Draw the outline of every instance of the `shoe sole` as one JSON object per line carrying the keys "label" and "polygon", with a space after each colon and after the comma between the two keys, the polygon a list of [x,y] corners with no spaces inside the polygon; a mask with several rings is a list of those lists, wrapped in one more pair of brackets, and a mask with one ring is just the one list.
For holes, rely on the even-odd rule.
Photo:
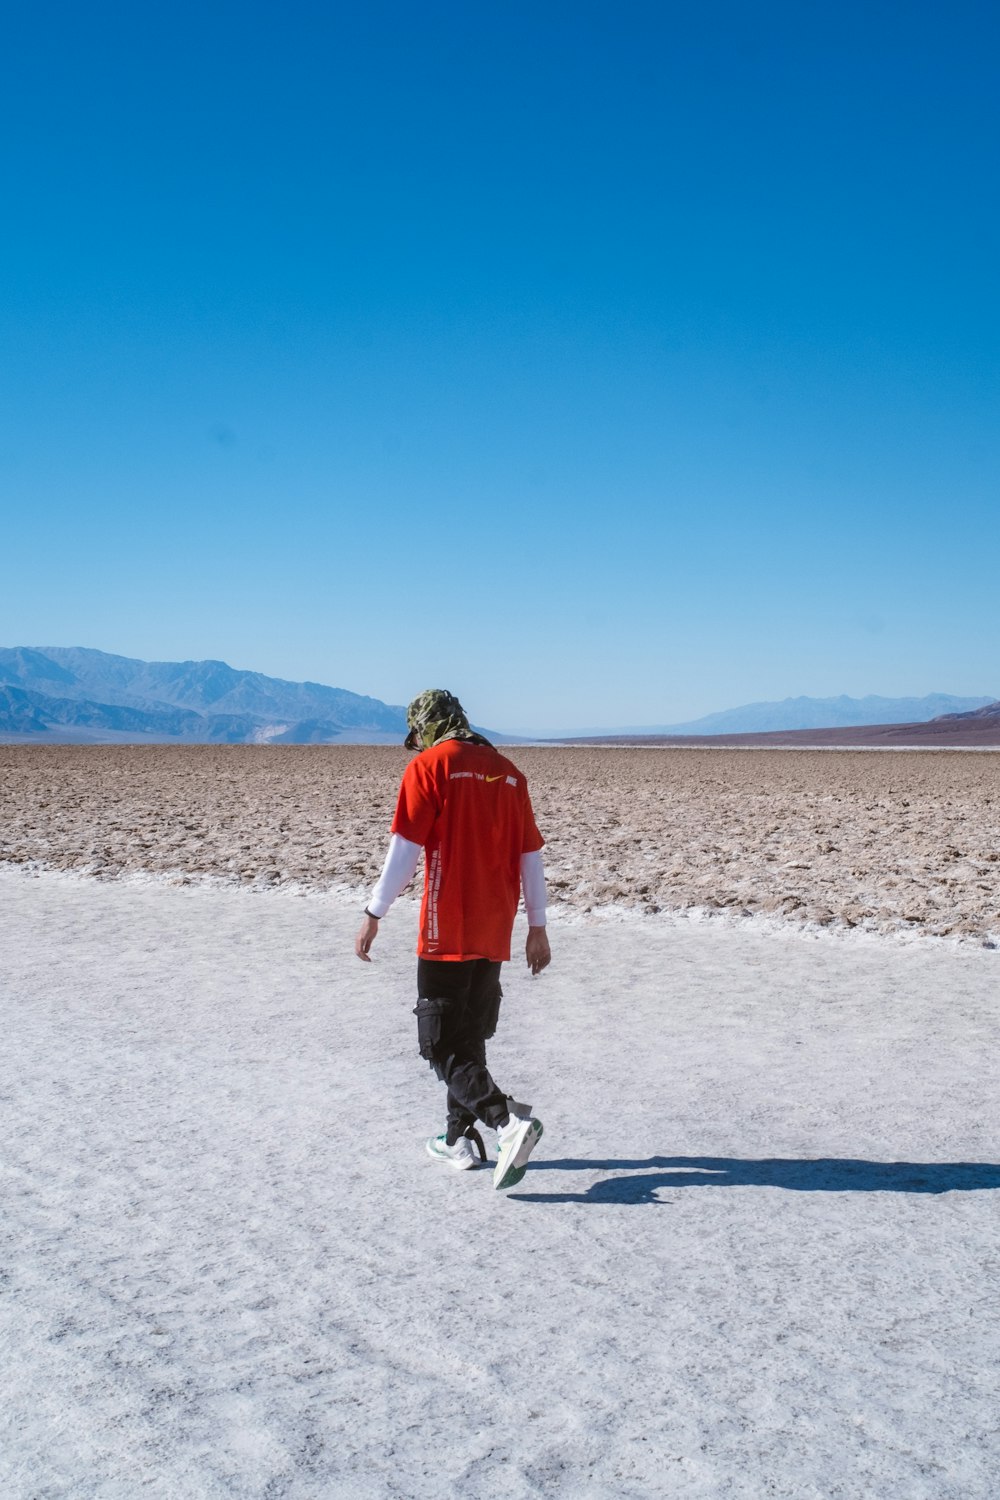
{"label": "shoe sole", "polygon": [[496,1176],[500,1169],[499,1161],[494,1173],[494,1189],[504,1190],[519,1183],[525,1174],[528,1160],[535,1146],[543,1134],[543,1127],[540,1121],[532,1120],[529,1128],[524,1135],[512,1157],[507,1163],[501,1177]]}
{"label": "shoe sole", "polygon": [[432,1148],[432,1144],[429,1140],[424,1144],[428,1155],[434,1160],[457,1170],[474,1170],[483,1164],[478,1161],[467,1158],[457,1160],[439,1153]]}

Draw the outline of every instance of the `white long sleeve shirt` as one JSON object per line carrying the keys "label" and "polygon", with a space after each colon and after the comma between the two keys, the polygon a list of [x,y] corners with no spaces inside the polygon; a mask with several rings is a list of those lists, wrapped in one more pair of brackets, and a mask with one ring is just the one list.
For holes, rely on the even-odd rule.
{"label": "white long sleeve shirt", "polygon": [[[421,846],[398,835],[393,833],[382,871],[366,908],[373,917],[381,918],[388,912],[393,903],[414,878],[422,851]],[[529,926],[538,927],[546,925],[546,911],[547,897],[542,852],[538,850],[522,854],[520,860],[521,887]]]}

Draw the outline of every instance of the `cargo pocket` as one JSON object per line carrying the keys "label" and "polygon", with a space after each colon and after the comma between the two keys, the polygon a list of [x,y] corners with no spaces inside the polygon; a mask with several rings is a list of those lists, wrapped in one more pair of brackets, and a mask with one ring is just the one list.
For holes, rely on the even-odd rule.
{"label": "cargo pocket", "polygon": [[413,1013],[417,1019],[419,1056],[433,1063],[439,1050],[442,1036],[444,1013],[447,1007],[447,1002],[439,999],[419,999]]}
{"label": "cargo pocket", "polygon": [[499,982],[497,982],[495,995],[486,1004],[483,1012],[482,1033],[484,1040],[489,1040],[494,1036],[498,1024],[499,1012],[502,996],[502,989]]}

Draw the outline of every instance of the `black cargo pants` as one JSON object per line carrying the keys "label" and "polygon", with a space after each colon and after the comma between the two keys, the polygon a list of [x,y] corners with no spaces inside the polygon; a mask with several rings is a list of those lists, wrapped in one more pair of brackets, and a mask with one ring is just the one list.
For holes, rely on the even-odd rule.
{"label": "black cargo pants", "polygon": [[416,1014],[420,1055],[426,1059],[447,1088],[447,1141],[452,1144],[478,1121],[495,1129],[508,1115],[507,1098],[492,1079],[486,1064],[485,1043],[496,1031],[501,998],[500,963],[482,959],[447,962],[418,958]]}

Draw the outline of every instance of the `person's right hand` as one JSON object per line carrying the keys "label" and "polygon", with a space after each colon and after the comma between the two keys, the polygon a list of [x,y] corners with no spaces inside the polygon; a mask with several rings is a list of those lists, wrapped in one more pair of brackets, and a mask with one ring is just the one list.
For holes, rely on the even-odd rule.
{"label": "person's right hand", "polygon": [[370,948],[378,932],[379,924],[377,919],[366,913],[355,941],[355,953],[362,961],[370,962]]}
{"label": "person's right hand", "polygon": [[551,952],[546,930],[544,926],[529,928],[526,943],[526,960],[533,976],[539,974],[551,961]]}

